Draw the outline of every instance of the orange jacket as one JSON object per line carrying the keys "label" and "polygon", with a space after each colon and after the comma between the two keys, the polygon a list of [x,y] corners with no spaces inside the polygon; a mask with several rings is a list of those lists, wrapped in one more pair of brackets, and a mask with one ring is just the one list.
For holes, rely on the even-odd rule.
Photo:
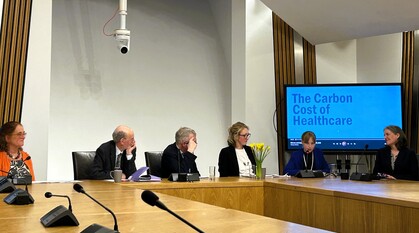
{"label": "orange jacket", "polygon": [[[0,176],[7,176],[7,174],[10,169],[10,165],[11,161],[10,158],[5,151],[0,151]],[[35,179],[34,171],[31,158],[29,159],[24,162],[27,166],[29,169],[32,176],[32,181],[36,180]],[[29,156],[27,152],[21,151],[22,157],[24,161],[28,156]]]}

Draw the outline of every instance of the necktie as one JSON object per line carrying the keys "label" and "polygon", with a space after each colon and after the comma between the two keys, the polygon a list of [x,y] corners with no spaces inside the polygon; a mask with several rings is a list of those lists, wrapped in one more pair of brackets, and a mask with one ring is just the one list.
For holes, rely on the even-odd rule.
{"label": "necktie", "polygon": [[120,169],[121,167],[121,161],[122,153],[121,153],[117,155],[116,163],[115,168],[116,168]]}

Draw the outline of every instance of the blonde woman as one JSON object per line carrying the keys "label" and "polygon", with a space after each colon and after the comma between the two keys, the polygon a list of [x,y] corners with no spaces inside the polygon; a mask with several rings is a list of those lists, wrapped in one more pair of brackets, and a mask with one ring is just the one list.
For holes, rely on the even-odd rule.
{"label": "blonde woman", "polygon": [[248,175],[252,165],[255,165],[255,161],[254,156],[250,147],[246,145],[251,135],[249,131],[249,127],[241,122],[237,122],[230,127],[228,131],[229,132],[228,141],[227,139],[228,146],[222,149],[219,154],[219,162],[218,162],[220,177],[235,176]]}

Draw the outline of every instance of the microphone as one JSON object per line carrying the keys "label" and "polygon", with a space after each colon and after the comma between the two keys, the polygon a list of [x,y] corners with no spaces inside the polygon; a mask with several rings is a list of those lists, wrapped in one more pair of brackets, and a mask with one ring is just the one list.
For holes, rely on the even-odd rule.
{"label": "microphone", "polygon": [[[13,177],[12,178],[9,170],[8,177],[12,179],[12,183],[16,185],[20,185],[25,184],[25,185],[32,184],[32,176],[30,175],[20,176],[17,174]],[[24,161],[22,158],[22,166],[24,166],[25,161],[27,161],[31,159],[31,156],[29,156],[24,159]]]}
{"label": "microphone", "polygon": [[179,151],[178,154],[178,173],[182,172],[180,170],[180,161],[181,151]]}
{"label": "microphone", "polygon": [[184,158],[184,155],[181,154],[183,153],[179,150],[177,154],[178,169],[177,173],[171,173],[168,178],[169,181],[180,182],[189,182],[198,181],[200,180],[200,176],[199,173],[191,173],[190,169],[189,168],[189,172],[181,172],[181,157]]}
{"label": "microphone", "polygon": [[72,210],[70,198],[66,195],[55,195],[50,192],[46,192],[45,195],[46,198],[50,198],[54,196],[57,197],[64,197],[68,199],[69,205],[68,209],[61,205],[53,209],[43,216],[40,220],[44,227],[63,226],[78,226],[79,224],[78,220],[76,218],[72,212]]}
{"label": "microphone", "polygon": [[[112,232],[119,232],[118,229],[117,220],[115,215],[110,209],[106,207],[94,198],[87,194],[84,189],[80,184],[76,183],[73,187],[74,190],[80,193],[83,193],[106,210],[113,216],[114,222],[114,231]],[[84,230],[82,232],[106,232],[111,231],[111,230],[105,227],[98,224],[92,224]]]}
{"label": "microphone", "polygon": [[[314,168],[314,150],[307,150],[303,149],[304,169],[300,170],[299,171],[295,176],[299,178],[320,178],[325,176],[321,170],[313,170]],[[311,163],[309,162],[309,158],[311,155]]]}
{"label": "microphone", "polygon": [[72,207],[70,198],[66,195],[55,195],[50,192],[46,192],[45,195],[46,198],[50,198],[54,196],[57,197],[64,197],[68,199],[69,205],[68,210],[71,211],[72,211]]}
{"label": "microphone", "polygon": [[142,192],[141,197],[143,201],[152,206],[156,206],[161,209],[167,211],[174,216],[183,222],[191,227],[198,232],[203,233],[203,231],[198,228],[187,221],[172,211],[168,208],[160,201],[159,202],[159,197],[154,193],[152,191],[146,190]]}
{"label": "microphone", "polygon": [[[12,179],[12,177],[9,169],[9,171],[0,170],[1,172],[6,173],[7,173],[7,178]],[[31,156],[27,156],[29,157],[25,158],[26,159],[21,161],[24,163],[26,161],[31,159]]]}
{"label": "microphone", "polygon": [[337,156],[336,163],[336,168],[338,172],[338,174],[340,174],[342,167],[342,160],[338,157],[340,156]]}
{"label": "microphone", "polygon": [[25,190],[18,188],[20,189],[16,189],[3,199],[7,204],[18,205],[22,205],[33,204],[34,202],[34,201],[33,197],[29,194],[27,184],[25,179],[22,180],[25,182]]}
{"label": "microphone", "polygon": [[361,160],[368,148],[368,144],[365,144],[365,147],[360,156],[355,166],[356,166],[356,171],[351,175],[350,180],[361,181],[372,181],[372,175],[368,173],[358,173],[358,166]]}

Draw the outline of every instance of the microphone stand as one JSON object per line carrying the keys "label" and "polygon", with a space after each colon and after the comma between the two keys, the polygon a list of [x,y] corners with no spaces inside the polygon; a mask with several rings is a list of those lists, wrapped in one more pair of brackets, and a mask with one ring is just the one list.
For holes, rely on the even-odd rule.
{"label": "microphone stand", "polygon": [[98,224],[93,224],[89,226],[80,233],[112,233],[119,232],[118,227],[117,220],[115,214],[108,208],[102,204],[94,198],[87,193],[85,191],[81,185],[76,183],[76,184],[73,185],[73,189],[78,192],[84,194],[103,208],[109,212],[112,216],[114,220],[114,230],[107,228]]}
{"label": "microphone stand", "polygon": [[151,191],[149,190],[144,190],[141,195],[142,200],[148,204],[152,206],[156,206],[161,209],[167,211],[181,221],[191,227],[198,232],[203,233],[203,231],[198,228],[178,215],[172,211],[161,202],[159,200],[158,196]]}
{"label": "microphone stand", "polygon": [[178,173],[180,173],[180,160],[181,152],[179,149],[178,156]]}
{"label": "microphone stand", "polygon": [[180,170],[180,160],[181,152],[182,151],[178,150],[177,157],[178,169],[177,173],[171,173],[168,179],[169,181],[173,181],[176,182],[181,180],[179,180]]}
{"label": "microphone stand", "polygon": [[[11,177],[10,173],[9,175],[10,171],[9,169],[8,178],[10,175],[10,178],[13,184],[17,185],[21,185],[25,184],[27,186],[28,184],[32,184],[32,176],[29,172],[29,175],[25,175],[21,176],[20,174],[17,174],[13,177]],[[22,164],[20,168],[19,169],[23,168],[25,165],[25,161],[27,161],[31,159],[31,156],[29,156],[24,159],[23,160],[23,155],[22,157]]]}
{"label": "microphone stand", "polygon": [[166,212],[167,211],[178,219],[182,221],[184,223],[191,227],[198,232],[203,233],[203,231],[198,228],[181,217],[172,211],[168,208],[166,208]]}
{"label": "microphone stand", "polygon": [[350,178],[351,180],[362,181],[372,181],[372,175],[368,173],[358,173],[358,169],[359,163],[364,155],[365,155],[365,152],[368,148],[368,144],[366,144],[364,149],[358,160],[356,164],[356,171],[353,173],[352,174]]}
{"label": "microphone stand", "polygon": [[115,223],[114,226],[114,231],[119,232],[118,228],[117,221],[116,217],[111,210],[106,207],[99,202],[88,194],[89,193],[84,192],[82,192],[86,195],[91,199],[101,206],[109,212],[110,212],[113,218]]}

